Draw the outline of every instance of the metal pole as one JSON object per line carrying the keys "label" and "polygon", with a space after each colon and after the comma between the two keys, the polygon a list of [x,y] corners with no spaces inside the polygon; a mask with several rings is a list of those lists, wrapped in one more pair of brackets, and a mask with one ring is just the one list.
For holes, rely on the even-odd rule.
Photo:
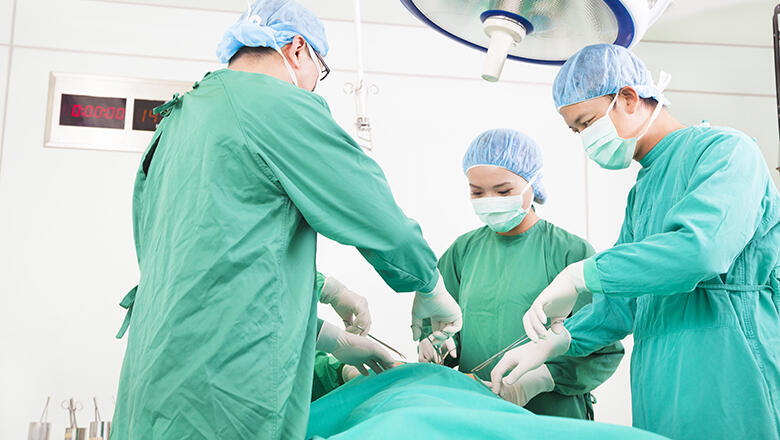
{"label": "metal pole", "polygon": [[[778,28],[778,15],[780,15],[780,3],[774,9],[772,23],[773,21],[773,34],[774,56],[775,67],[776,87],[776,98],[778,122],[778,129],[780,134],[780,32]],[[780,142],[777,146],[780,152]],[[780,171],[780,166],[778,166],[776,170]]]}

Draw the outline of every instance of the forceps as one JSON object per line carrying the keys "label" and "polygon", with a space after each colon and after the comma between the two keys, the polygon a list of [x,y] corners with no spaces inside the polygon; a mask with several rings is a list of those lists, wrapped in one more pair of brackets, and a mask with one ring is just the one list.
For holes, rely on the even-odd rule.
{"label": "forceps", "polygon": [[[366,336],[388,349],[402,358],[402,359],[407,360],[407,358],[400,352],[384,342],[373,336],[367,333]],[[356,324],[350,322],[344,321],[345,325],[353,326],[363,332],[366,330]]]}

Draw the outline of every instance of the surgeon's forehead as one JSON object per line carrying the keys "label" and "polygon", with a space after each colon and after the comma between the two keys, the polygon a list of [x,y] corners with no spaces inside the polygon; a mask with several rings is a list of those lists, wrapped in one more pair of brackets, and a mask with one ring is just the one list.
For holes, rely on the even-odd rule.
{"label": "surgeon's forehead", "polygon": [[595,111],[599,111],[603,110],[603,103],[605,96],[599,96],[601,97],[592,98],[578,103],[572,104],[562,107],[559,111],[569,125],[579,124],[586,121],[579,120],[588,116]]}
{"label": "surgeon's forehead", "polygon": [[478,165],[469,169],[466,173],[470,184],[481,187],[492,187],[504,183],[515,184],[525,181],[522,177],[507,169],[502,167],[491,165]]}

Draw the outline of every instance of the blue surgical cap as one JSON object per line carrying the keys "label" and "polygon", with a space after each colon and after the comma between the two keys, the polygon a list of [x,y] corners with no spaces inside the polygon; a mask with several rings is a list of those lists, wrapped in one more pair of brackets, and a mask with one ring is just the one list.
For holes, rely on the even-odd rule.
{"label": "blue surgical cap", "polygon": [[328,45],[323,24],[313,13],[293,0],[258,0],[239,17],[238,21],[227,30],[217,48],[217,56],[222,63],[227,63],[241,47],[270,47],[278,50],[291,42],[296,35],[301,35],[312,48],[323,57],[327,55]]}
{"label": "blue surgical cap", "polygon": [[621,46],[609,44],[598,44],[585,47],[568,59],[561,68],[554,82],[553,93],[555,104],[558,110],[565,106],[582,102],[593,98],[617,93],[623,88],[629,86],[636,90],[639,96],[643,98],[654,98],[660,103],[664,103],[662,92],[656,86],[649,71],[641,60],[629,50]]}
{"label": "blue surgical cap", "polygon": [[[541,171],[543,162],[541,149],[535,141],[525,134],[509,129],[492,129],[481,134],[471,143],[464,156],[462,164],[464,173],[473,167],[483,165],[496,166],[504,168],[520,176],[528,182]],[[541,204],[546,201],[546,190],[539,175],[532,185],[535,201]]]}

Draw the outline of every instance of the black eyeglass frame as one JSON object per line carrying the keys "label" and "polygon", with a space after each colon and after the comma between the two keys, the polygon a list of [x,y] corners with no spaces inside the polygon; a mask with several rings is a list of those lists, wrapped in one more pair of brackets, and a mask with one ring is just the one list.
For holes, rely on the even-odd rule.
{"label": "black eyeglass frame", "polygon": [[319,81],[323,81],[331,72],[331,70],[327,64],[325,62],[323,58],[317,51],[313,51],[318,59],[322,67],[322,70],[320,71],[321,75],[319,79]]}

